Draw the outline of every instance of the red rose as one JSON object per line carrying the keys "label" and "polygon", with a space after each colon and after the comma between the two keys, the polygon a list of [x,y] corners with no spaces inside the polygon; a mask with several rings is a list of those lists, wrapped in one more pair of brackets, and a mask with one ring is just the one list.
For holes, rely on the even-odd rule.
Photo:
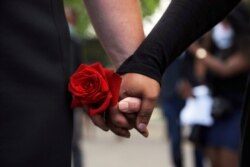
{"label": "red rose", "polygon": [[71,107],[83,107],[85,104],[88,108],[88,112],[90,116],[96,115],[96,114],[104,112],[108,107],[111,107],[117,104],[118,99],[121,80],[120,76],[113,71],[108,69],[104,69],[100,63],[95,64],[91,65],[82,64],[70,78],[68,89],[72,93],[73,97]]}

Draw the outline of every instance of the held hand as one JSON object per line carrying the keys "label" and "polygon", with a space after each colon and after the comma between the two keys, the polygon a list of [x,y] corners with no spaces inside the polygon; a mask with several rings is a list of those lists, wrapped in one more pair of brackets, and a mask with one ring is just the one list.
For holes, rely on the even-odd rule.
{"label": "held hand", "polygon": [[131,105],[127,105],[123,100],[119,104],[119,110],[124,113],[129,114],[133,113],[137,113],[135,124],[136,129],[147,138],[148,134],[147,126],[156,103],[160,90],[160,86],[158,82],[144,75],[139,74],[135,73],[128,73],[122,76],[122,82],[120,90],[120,95],[122,99],[126,98],[127,97],[136,97],[140,99],[141,99],[141,107],[138,113],[137,112],[137,111],[130,109]]}
{"label": "held hand", "polygon": [[105,131],[108,131],[110,129],[107,125],[105,119],[105,115],[103,114],[97,114],[97,115],[90,117],[90,118],[95,126],[96,126]]}
{"label": "held hand", "polygon": [[130,137],[129,129],[136,128],[143,136],[147,137],[148,133],[147,126],[154,108],[160,90],[160,86],[158,82],[146,76],[139,74],[134,73],[130,73],[122,76],[123,79],[120,91],[120,95],[122,100],[117,104],[119,105],[110,109],[106,114],[106,119],[102,116],[95,116],[92,120],[96,126],[100,127],[101,129],[106,130],[110,129],[114,133],[119,136],[126,137]]}
{"label": "held hand", "polygon": [[[112,108],[107,112],[106,119],[107,124],[111,131],[117,135],[122,137],[126,137],[128,138],[130,137],[130,133],[129,130],[133,128],[135,128],[136,115],[135,113],[139,112],[141,105],[141,100],[137,98],[131,97],[129,97],[122,100],[117,104],[119,105]],[[119,111],[119,107],[127,108],[124,110],[128,110],[134,112],[131,114],[125,114]]]}
{"label": "held hand", "polygon": [[[127,97],[119,102],[119,104],[111,108],[105,114],[99,115],[101,114],[96,115],[93,117],[91,117],[93,123],[98,127],[105,131],[111,130],[114,133],[119,136],[129,138],[130,136],[129,130],[135,127],[136,114],[134,113],[139,112],[139,111],[141,107],[141,100],[137,98],[129,97]],[[119,111],[118,106],[121,108],[125,111],[129,111],[133,113],[131,115],[130,113],[126,114],[122,113]]]}

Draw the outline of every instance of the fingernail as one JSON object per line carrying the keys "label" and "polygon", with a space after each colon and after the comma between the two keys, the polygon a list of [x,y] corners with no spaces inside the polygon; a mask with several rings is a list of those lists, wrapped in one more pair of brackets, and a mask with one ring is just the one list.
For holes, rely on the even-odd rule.
{"label": "fingernail", "polygon": [[109,128],[105,128],[107,127],[101,129],[105,131],[107,131],[105,132],[109,131]]}
{"label": "fingernail", "polygon": [[143,132],[142,134],[146,139],[149,135],[149,133],[147,132]]}
{"label": "fingernail", "polygon": [[101,129],[107,132],[108,130],[109,132],[109,128],[107,127],[102,127]]}
{"label": "fingernail", "polygon": [[122,137],[129,138],[130,138],[130,133],[128,132],[122,132]]}
{"label": "fingernail", "polygon": [[138,126],[138,130],[143,133],[144,132],[146,132],[146,124],[142,123],[141,122]]}
{"label": "fingernail", "polygon": [[129,134],[124,137],[129,138],[130,138],[130,134]]}
{"label": "fingernail", "polygon": [[123,102],[119,102],[119,110],[127,112],[125,111],[128,111],[128,106],[129,108],[128,102],[121,101]]}

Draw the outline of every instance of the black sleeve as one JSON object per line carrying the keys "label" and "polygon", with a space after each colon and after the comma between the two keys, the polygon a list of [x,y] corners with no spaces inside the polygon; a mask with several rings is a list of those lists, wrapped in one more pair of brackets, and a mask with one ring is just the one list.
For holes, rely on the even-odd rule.
{"label": "black sleeve", "polygon": [[168,8],[160,20],[138,49],[135,52],[132,56],[125,61],[117,71],[119,74],[130,73],[139,73],[150,77],[156,80],[160,83],[162,75],[168,65],[184,50],[195,40],[203,34],[210,29],[227,15],[237,4],[241,0],[173,0],[170,4]]}

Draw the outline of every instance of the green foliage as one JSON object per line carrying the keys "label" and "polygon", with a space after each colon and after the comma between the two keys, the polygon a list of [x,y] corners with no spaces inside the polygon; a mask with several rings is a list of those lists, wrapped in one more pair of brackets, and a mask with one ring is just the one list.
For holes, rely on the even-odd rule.
{"label": "green foliage", "polygon": [[[90,22],[85,9],[83,2],[83,0],[64,0],[65,6],[69,6],[76,10],[77,14],[78,14],[77,29],[78,33],[83,36],[84,35],[85,35],[86,30]],[[160,0],[141,0],[142,12],[142,13],[144,17],[149,15],[153,14],[155,9],[158,5]]]}
{"label": "green foliage", "polygon": [[154,13],[155,9],[159,4],[159,1],[161,0],[141,0],[142,12],[144,17],[150,15]]}

